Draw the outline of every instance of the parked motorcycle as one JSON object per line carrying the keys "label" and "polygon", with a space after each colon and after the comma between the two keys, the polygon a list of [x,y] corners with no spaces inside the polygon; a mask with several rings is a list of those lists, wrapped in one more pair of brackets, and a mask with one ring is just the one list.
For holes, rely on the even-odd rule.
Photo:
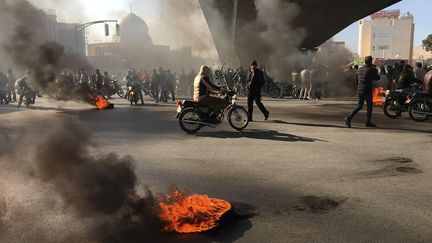
{"label": "parked motorcycle", "polygon": [[142,90],[145,96],[149,96],[153,98],[152,87],[151,82],[149,81],[143,81],[142,84]]}
{"label": "parked motorcycle", "polygon": [[272,97],[272,98],[276,98],[280,95],[280,91],[274,83],[270,83],[265,86],[265,91],[264,91],[266,95]]}
{"label": "parked motorcycle", "polygon": [[277,90],[277,92],[275,92],[273,90],[271,97],[274,98],[278,98],[289,97],[298,98],[300,94],[300,91],[297,89],[296,85],[287,83],[276,83],[272,84],[276,87],[272,88]]}
{"label": "parked motorcycle", "polygon": [[109,86],[105,89],[103,91],[103,95],[107,97],[110,97],[116,94],[121,98],[125,97],[124,96],[124,92],[120,85],[119,86],[118,81],[112,80],[114,81],[110,81]]}
{"label": "parked motorcycle", "polygon": [[422,93],[416,93],[411,101],[408,110],[410,118],[418,122],[423,122],[427,120],[431,117],[432,117],[432,97],[429,95]]}
{"label": "parked motorcycle", "polygon": [[219,112],[211,108],[203,106],[196,102],[192,101],[177,102],[177,115],[176,117],[179,121],[180,128],[185,132],[189,134],[194,134],[204,127],[208,126],[209,127],[214,128],[221,124],[226,116],[231,127],[238,131],[241,131],[247,127],[249,122],[248,113],[245,108],[236,104],[237,94],[233,91],[229,91],[225,92],[221,92],[223,98],[229,101],[229,105],[220,110]]}

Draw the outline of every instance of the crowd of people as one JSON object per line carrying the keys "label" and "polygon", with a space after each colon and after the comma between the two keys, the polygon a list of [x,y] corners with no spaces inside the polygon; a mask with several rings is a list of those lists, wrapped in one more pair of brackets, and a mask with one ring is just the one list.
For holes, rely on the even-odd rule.
{"label": "crowd of people", "polygon": [[5,75],[4,73],[0,71],[0,104],[8,104],[11,102],[17,102],[17,96],[15,86],[17,79],[16,79],[12,69],[8,69],[7,73]]}
{"label": "crowd of people", "polygon": [[357,83],[358,105],[345,119],[346,126],[350,128],[352,120],[363,107],[366,102],[367,106],[367,112],[366,127],[377,127],[372,121],[373,103],[372,91],[376,87],[383,87],[387,90],[395,90],[407,96],[411,96],[415,93],[422,92],[432,97],[432,69],[423,67],[422,63],[417,63],[415,69],[410,65],[405,63],[405,61],[401,61],[393,66],[382,66],[378,68],[373,63],[373,58],[369,56],[365,58],[365,65],[359,68],[355,66]]}
{"label": "crowd of people", "polygon": [[[306,68],[293,72],[287,72],[285,81],[293,84],[297,89],[297,97],[301,99],[313,99],[327,96],[328,93],[335,93],[335,89],[341,89],[341,85],[345,87],[344,92],[349,96],[355,95],[357,88],[356,77],[360,66],[354,65],[344,70],[340,68],[337,74],[332,73],[323,65],[316,65],[312,68]],[[139,84],[143,93],[152,97],[156,103],[174,101],[176,96],[189,97],[193,96],[194,81],[197,74],[194,69],[187,73],[183,70],[179,73],[161,67],[150,72],[144,70],[138,72],[134,69],[130,69],[125,76],[123,84],[128,87],[133,83]],[[396,90],[413,91],[412,83],[422,84],[425,76],[432,69],[424,67],[421,63],[417,63],[415,69],[403,61],[392,65],[384,65],[377,67],[372,64],[378,73],[379,79],[373,83],[374,87],[383,87],[387,90]],[[76,87],[82,84],[87,84],[94,89],[96,93],[111,98],[117,86],[117,78],[106,71],[102,73],[98,68],[93,74],[84,69],[74,72],[64,70],[55,80],[65,89]],[[27,74],[18,79],[11,68],[5,73],[0,72],[0,104],[7,104],[19,101],[17,92],[19,84],[26,80]],[[225,85],[230,89],[236,91],[239,96],[247,96],[249,92],[247,85],[247,78],[251,71],[238,66],[238,68],[226,68],[222,69]],[[261,67],[264,83],[260,93],[265,95],[268,87],[276,85],[265,67]],[[329,80],[337,78],[344,80],[342,83],[338,82],[339,87],[331,87]],[[426,90],[429,85],[425,85]],[[143,101],[141,92],[141,100]]]}

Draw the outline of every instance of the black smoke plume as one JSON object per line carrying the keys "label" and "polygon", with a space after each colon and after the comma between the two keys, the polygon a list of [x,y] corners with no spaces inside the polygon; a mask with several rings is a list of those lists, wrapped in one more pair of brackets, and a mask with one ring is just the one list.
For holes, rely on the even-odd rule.
{"label": "black smoke plume", "polygon": [[257,59],[260,64],[269,68],[274,79],[279,81],[283,80],[287,80],[287,77],[291,76],[290,72],[297,66],[302,63],[305,57],[300,50],[300,46],[307,34],[304,28],[298,28],[293,25],[293,21],[298,17],[301,12],[301,8],[297,4],[282,0],[266,1],[268,0],[255,0],[255,4],[257,11],[257,17],[255,21],[247,23],[239,30],[237,45],[239,47],[237,51],[242,58],[248,60]]}
{"label": "black smoke plume", "polygon": [[140,187],[134,169],[134,161],[130,156],[120,157],[113,153],[102,155],[93,155],[90,150],[93,145],[89,133],[71,122],[64,121],[62,125],[57,129],[42,143],[36,149],[33,165],[35,178],[49,185],[61,198],[65,206],[71,209],[78,218],[89,219],[95,222],[94,228],[95,238],[105,234],[100,234],[99,230],[104,229],[112,233],[109,237],[116,237],[116,233],[121,229],[140,228],[140,232],[147,232],[150,228],[152,232],[159,232],[162,227],[157,217],[157,204],[150,190],[145,187]]}
{"label": "black smoke plume", "polygon": [[8,25],[3,26],[7,34],[8,38],[2,40],[2,47],[11,59],[16,67],[31,71],[31,77],[28,79],[32,87],[39,90],[53,98],[63,100],[79,100],[91,103],[94,95],[88,87],[83,86],[77,89],[72,89],[68,86],[61,83],[57,82],[57,78],[64,69],[73,70],[83,69],[88,70],[92,69],[91,65],[87,62],[85,58],[73,53],[65,52],[64,46],[50,39],[49,27],[46,22],[46,17],[44,13],[25,0],[10,1],[6,0],[0,0],[0,21],[7,19]]}

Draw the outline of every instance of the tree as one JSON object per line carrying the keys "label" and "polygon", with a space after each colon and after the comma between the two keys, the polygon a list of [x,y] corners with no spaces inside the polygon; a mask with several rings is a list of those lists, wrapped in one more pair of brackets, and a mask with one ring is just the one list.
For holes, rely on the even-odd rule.
{"label": "tree", "polygon": [[423,47],[424,47],[426,51],[431,52],[432,52],[432,34],[431,34],[424,40],[423,41]]}

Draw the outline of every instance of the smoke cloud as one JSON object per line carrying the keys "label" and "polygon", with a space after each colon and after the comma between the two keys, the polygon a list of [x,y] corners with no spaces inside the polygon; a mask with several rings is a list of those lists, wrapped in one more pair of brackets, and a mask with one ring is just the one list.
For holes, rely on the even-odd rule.
{"label": "smoke cloud", "polygon": [[268,67],[272,75],[275,80],[286,80],[290,75],[290,71],[303,61],[305,57],[302,54],[299,49],[302,42],[306,36],[306,32],[304,28],[294,28],[292,24],[293,20],[300,14],[301,10],[297,4],[281,0],[268,1],[264,0],[255,0],[257,12],[257,17],[256,21],[245,24],[239,31],[237,44],[239,55],[248,60],[256,59],[260,61],[261,65]]}
{"label": "smoke cloud", "polygon": [[37,9],[27,1],[23,0],[14,1],[0,0],[0,20],[7,19],[8,26],[3,26],[10,35],[6,38],[1,43],[5,53],[10,57],[16,67],[26,70],[30,70],[32,74],[29,80],[31,86],[47,94],[52,98],[63,100],[70,100],[75,99],[91,103],[94,95],[88,87],[82,87],[79,89],[73,89],[56,82],[57,76],[65,69],[73,70],[82,69],[91,70],[92,68],[85,58],[72,53],[66,53],[63,46],[48,39],[49,33],[48,27],[46,20],[42,11]]}
{"label": "smoke cloud", "polygon": [[215,50],[214,43],[203,16],[199,9],[199,5],[197,0],[184,0],[180,1],[176,0],[163,0],[159,2],[161,27],[164,31],[167,39],[172,40],[168,43],[175,48],[180,48],[184,46],[191,46],[194,52],[206,56],[215,56]]}
{"label": "smoke cloud", "polygon": [[[135,161],[129,156],[121,157],[115,153],[105,154],[96,153],[94,144],[88,131],[82,129],[75,123],[61,119],[60,125],[44,138],[34,149],[33,154],[26,149],[20,148],[20,154],[30,154],[19,158],[14,158],[13,164],[26,164],[12,167],[7,178],[1,181],[13,185],[7,195],[14,202],[6,220],[2,221],[7,211],[4,199],[0,193],[0,233],[3,225],[7,225],[7,232],[0,236],[0,240],[10,241],[22,236],[26,242],[36,242],[45,241],[51,237],[60,241],[78,241],[123,242],[136,236],[141,239],[146,237],[159,238],[162,224],[157,215],[159,208],[151,191],[137,178],[134,167]],[[35,238],[32,233],[28,231],[29,225],[42,235]],[[2,170],[9,168],[4,164],[0,164]],[[129,232],[135,236],[124,233]],[[59,221],[56,225],[54,220]]]}
{"label": "smoke cloud", "polygon": [[350,96],[355,90],[355,86],[356,82],[353,73],[346,70],[346,65],[350,64],[354,60],[353,55],[350,51],[343,46],[336,45],[332,45],[328,46],[325,43],[322,48],[317,52],[312,63],[311,68],[317,70],[317,69],[321,70],[315,76],[315,81],[322,81],[327,82],[328,92],[330,92],[326,95],[333,96]]}

